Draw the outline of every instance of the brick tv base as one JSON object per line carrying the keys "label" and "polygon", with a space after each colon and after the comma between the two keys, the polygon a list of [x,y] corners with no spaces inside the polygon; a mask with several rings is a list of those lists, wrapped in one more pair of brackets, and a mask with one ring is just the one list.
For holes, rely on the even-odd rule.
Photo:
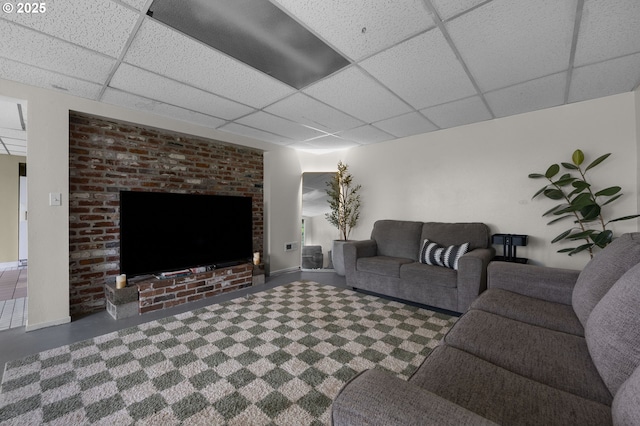
{"label": "brick tv base", "polygon": [[254,269],[252,263],[248,263],[229,267],[172,278],[150,278],[128,285],[123,289],[117,289],[114,283],[105,284],[105,295],[107,303],[107,310],[113,318],[118,319],[163,309],[206,298],[222,293],[238,290],[252,285]]}

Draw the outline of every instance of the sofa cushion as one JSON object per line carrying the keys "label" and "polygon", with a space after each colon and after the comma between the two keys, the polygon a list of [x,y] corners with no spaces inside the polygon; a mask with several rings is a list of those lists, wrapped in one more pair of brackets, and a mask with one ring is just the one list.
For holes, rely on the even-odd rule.
{"label": "sofa cushion", "polygon": [[377,241],[377,254],[382,256],[402,258],[407,258],[417,262],[420,247],[422,222],[418,222],[391,220],[380,220],[375,222],[370,239]]}
{"label": "sofa cushion", "polygon": [[408,283],[424,286],[431,285],[452,288],[457,288],[457,272],[452,269],[429,265],[417,262],[401,265],[400,272],[400,278]]}
{"label": "sofa cushion", "polygon": [[637,367],[631,377],[624,382],[616,394],[612,406],[612,411],[613,421],[615,425],[640,425],[640,367]]}
{"label": "sofa cushion", "polygon": [[564,391],[605,404],[611,405],[612,396],[602,380],[592,361],[584,338],[577,336],[546,329],[478,310],[471,310],[460,318],[445,337],[447,344],[470,353],[517,374]]}
{"label": "sofa cushion", "polygon": [[585,327],[589,316],[594,307],[621,276],[633,266],[640,262],[640,233],[627,233],[616,239],[603,250],[595,255],[593,259],[587,264],[579,276],[572,294],[572,305],[578,317]]}
{"label": "sofa cushion", "polygon": [[640,263],[625,273],[612,287],[594,308],[587,322],[585,329],[585,337],[594,363],[612,394],[615,394],[624,381],[628,379],[632,373],[640,364]]}
{"label": "sofa cushion", "polygon": [[405,264],[412,263],[414,262],[410,259],[393,257],[383,256],[375,256],[371,257],[360,258],[357,260],[356,267],[358,271],[399,278],[400,276],[400,267]]}
{"label": "sofa cushion", "polygon": [[473,301],[470,308],[492,313],[526,323],[579,336],[584,336],[584,329],[571,306],[535,298],[499,288],[490,288]]}
{"label": "sofa cushion", "polygon": [[490,234],[488,226],[483,223],[451,223],[427,222],[422,225],[422,231],[419,241],[423,241],[427,239],[437,242],[445,246],[461,244],[469,242],[469,251],[479,248],[489,248]]}
{"label": "sofa cushion", "polygon": [[441,245],[436,242],[425,239],[422,244],[419,260],[422,263],[435,266],[439,266],[457,270],[460,257],[467,253],[469,247],[469,243],[465,243],[458,245],[451,245],[447,247]]}
{"label": "sofa cushion", "polygon": [[506,370],[471,354],[442,344],[434,350],[410,379],[410,383],[434,393],[499,424],[508,425],[611,425],[611,407],[543,384]]}

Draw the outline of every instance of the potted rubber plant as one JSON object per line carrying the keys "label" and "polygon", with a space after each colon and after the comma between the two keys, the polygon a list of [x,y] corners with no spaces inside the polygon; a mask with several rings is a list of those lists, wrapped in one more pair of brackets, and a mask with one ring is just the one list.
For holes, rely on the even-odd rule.
{"label": "potted rubber plant", "polygon": [[[549,166],[545,173],[531,173],[528,178],[539,179],[546,179],[549,183],[536,192],[532,198],[542,196],[558,202],[555,206],[541,215],[554,218],[547,225],[554,224],[561,221],[573,223],[571,227],[561,233],[553,239],[552,243],[567,240],[578,243],[575,247],[563,248],[557,252],[571,255],[586,251],[593,257],[595,249],[606,247],[613,239],[613,232],[606,227],[613,222],[633,219],[640,216],[637,214],[606,220],[604,213],[605,207],[619,198],[623,195],[620,186],[613,186],[598,190],[587,180],[587,172],[605,161],[611,154],[605,154],[597,158],[584,167],[585,154],[579,149],[573,153],[571,161]],[[561,166],[568,172],[560,174]]]}
{"label": "potted rubber plant", "polygon": [[328,221],[339,230],[339,239],[333,241],[332,254],[332,260],[335,272],[341,275],[345,275],[345,270],[343,252],[343,246],[348,240],[352,228],[356,226],[360,215],[360,210],[361,202],[359,193],[361,186],[354,183],[352,174],[348,171],[348,166],[341,161],[338,161],[337,170],[332,179],[328,182],[326,191],[330,208],[330,212],[325,215]]}

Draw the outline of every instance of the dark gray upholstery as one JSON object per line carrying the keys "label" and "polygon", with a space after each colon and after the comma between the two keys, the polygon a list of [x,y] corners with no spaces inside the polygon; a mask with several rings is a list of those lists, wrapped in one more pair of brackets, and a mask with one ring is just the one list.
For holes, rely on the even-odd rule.
{"label": "dark gray upholstery", "polygon": [[446,336],[445,341],[448,345],[477,356],[507,370],[536,381],[573,394],[608,405],[612,404],[612,396],[600,377],[592,361],[584,338],[535,326],[482,311],[470,310],[458,321]]}
{"label": "dark gray upholstery", "polygon": [[594,257],[585,267],[578,279],[573,292],[573,307],[582,324],[586,326],[587,320],[592,310],[611,287],[625,272],[640,261],[640,233],[629,233],[621,236],[608,245],[606,249],[598,253]]}
{"label": "dark gray upholstery", "polygon": [[[370,240],[347,243],[344,247],[344,256],[347,285],[352,287],[423,304],[458,312],[466,311],[471,302],[486,288],[486,268],[496,251],[489,244],[489,228],[481,223],[446,223],[381,220],[375,222]],[[458,260],[458,270],[425,264],[418,262],[421,244],[425,238],[446,246],[470,242],[470,250]]]}
{"label": "dark gray upholstery", "polygon": [[589,317],[585,331],[586,340],[594,362],[604,381],[609,388],[612,394],[615,394],[624,381],[628,379],[632,373],[640,364],[640,263],[624,274],[612,287],[597,304]]}
{"label": "dark gray upholstery", "polygon": [[579,336],[584,336],[584,329],[571,306],[539,299],[498,288],[490,288],[471,304],[471,309],[481,310],[526,323],[554,330]]}
{"label": "dark gray upholstery", "polygon": [[[465,424],[471,413],[480,419],[506,425],[627,425],[640,425],[640,263],[634,259],[637,234],[625,234],[604,250],[582,272],[493,261],[488,268],[488,290],[479,296],[406,383],[381,372],[366,372],[344,387],[333,410],[335,425],[358,424]],[[580,306],[589,311],[584,329],[572,306]],[[400,292],[408,291],[402,280],[395,278],[390,281]],[[370,243],[365,243],[359,249],[372,253]],[[579,277],[582,288],[573,292]],[[382,279],[375,282],[384,289]],[[448,288],[431,286],[430,290]],[[597,299],[595,306],[589,307]]]}
{"label": "dark gray upholstery", "polygon": [[630,426],[635,425],[640,425],[640,367],[637,367],[631,377],[624,382],[617,393],[612,406],[612,411],[613,421],[615,425],[626,425]]}

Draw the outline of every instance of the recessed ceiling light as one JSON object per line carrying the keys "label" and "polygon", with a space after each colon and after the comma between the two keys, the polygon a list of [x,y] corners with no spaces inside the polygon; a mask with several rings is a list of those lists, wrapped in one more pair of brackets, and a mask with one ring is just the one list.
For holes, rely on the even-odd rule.
{"label": "recessed ceiling light", "polygon": [[331,74],[348,65],[350,62],[280,9],[267,0],[196,0],[186,1],[164,0],[154,0],[147,13],[151,17],[218,50],[295,88],[300,89]]}

